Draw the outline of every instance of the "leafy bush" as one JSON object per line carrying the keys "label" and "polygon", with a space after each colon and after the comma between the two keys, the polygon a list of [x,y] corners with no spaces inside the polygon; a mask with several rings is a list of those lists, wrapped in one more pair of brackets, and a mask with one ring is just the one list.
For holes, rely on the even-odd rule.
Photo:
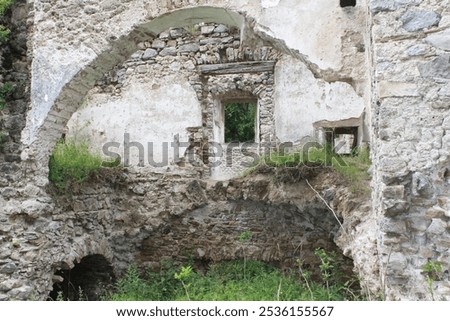
{"label": "leafy bush", "polygon": [[102,165],[102,159],[99,155],[95,155],[90,152],[87,143],[83,142],[79,143],[74,141],[70,141],[57,143],[49,162],[49,180],[54,183],[57,188],[61,190],[67,189],[71,182],[82,182],[99,171]]}

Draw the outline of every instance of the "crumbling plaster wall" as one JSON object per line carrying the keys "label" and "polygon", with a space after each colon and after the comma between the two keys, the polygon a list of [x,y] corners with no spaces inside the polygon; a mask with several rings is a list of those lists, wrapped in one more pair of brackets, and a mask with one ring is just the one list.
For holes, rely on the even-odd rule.
{"label": "crumbling plaster wall", "polygon": [[[316,77],[324,77],[333,81],[345,80],[351,82],[361,96],[369,94],[367,90],[361,89],[359,84],[364,83],[364,74],[354,75],[354,66],[360,65],[360,55],[351,54],[365,48],[364,40],[352,42],[353,33],[363,35],[365,30],[364,17],[364,1],[351,10],[340,8],[338,2],[305,0],[299,1],[282,0],[277,2],[263,2],[257,1],[246,3],[239,1],[179,1],[148,2],[140,1],[126,3],[112,1],[93,3],[86,3],[59,1],[53,3],[34,1],[34,15],[35,31],[33,36],[32,93],[32,105],[22,137],[25,146],[32,146],[21,154],[24,160],[42,159],[38,163],[44,163],[48,153],[71,114],[81,103],[80,99],[102,74],[134,52],[139,39],[144,40],[151,34],[157,34],[170,27],[184,26],[207,20],[240,27],[251,27],[253,33],[299,59],[309,67]],[[283,25],[278,18],[286,14],[296,18],[287,20]],[[176,9],[196,7],[192,10],[180,11],[170,15],[163,15]],[[335,35],[322,41],[314,35]],[[317,17],[324,17],[325,24],[316,24]],[[252,37],[243,28],[243,34],[251,43]],[[290,126],[294,133],[298,127]],[[304,134],[303,130],[298,132],[298,136]],[[243,17],[249,19],[245,23]],[[337,54],[342,50],[345,54]],[[364,109],[360,106],[358,112]]]}

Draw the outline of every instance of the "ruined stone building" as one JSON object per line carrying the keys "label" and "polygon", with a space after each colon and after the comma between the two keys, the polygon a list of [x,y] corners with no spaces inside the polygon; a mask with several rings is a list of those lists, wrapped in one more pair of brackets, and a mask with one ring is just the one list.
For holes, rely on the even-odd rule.
{"label": "ruined stone building", "polygon": [[[46,300],[56,283],[64,280],[64,271],[72,270],[79,283],[109,282],[132,263],[157,269],[161,258],[175,259],[190,256],[207,262],[238,258],[238,233],[248,229],[255,232],[250,256],[256,259],[287,264],[299,257],[307,261],[317,247],[335,249],[350,260],[365,292],[392,300],[423,300],[431,298],[422,266],[428,262],[439,262],[443,269],[433,285],[436,298],[450,300],[450,0],[127,0],[78,1],[74,0],[17,0],[4,20],[12,32],[8,44],[2,47],[2,84],[12,83],[13,89],[0,113],[0,300]],[[343,231],[327,207],[304,182],[272,182],[265,176],[239,177],[246,165],[266,151],[290,143],[291,149],[309,142],[326,142],[328,129],[340,135],[347,150],[357,146],[369,146],[371,157],[371,195],[365,200],[353,200],[347,188],[320,176],[310,180],[343,220]],[[57,197],[50,192],[48,176],[50,155],[61,138],[88,141],[92,150],[118,156],[126,166],[120,176],[92,182],[68,197]],[[230,103],[255,105],[253,136],[248,142],[230,143],[225,139],[224,111]]]}

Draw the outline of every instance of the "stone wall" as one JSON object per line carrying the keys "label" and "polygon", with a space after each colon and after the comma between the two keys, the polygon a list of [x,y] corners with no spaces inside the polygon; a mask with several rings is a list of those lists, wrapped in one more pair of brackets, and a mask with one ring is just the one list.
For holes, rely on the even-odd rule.
{"label": "stone wall", "polygon": [[2,87],[7,84],[12,85],[12,91],[7,94],[5,107],[0,111],[0,168],[2,174],[0,178],[0,187],[7,187],[18,181],[23,180],[23,174],[20,167],[20,153],[22,148],[21,141],[21,132],[25,126],[27,113],[30,101],[30,60],[28,54],[28,42],[32,26],[29,20],[29,16],[30,6],[23,1],[17,1],[12,10],[6,12],[3,24],[12,31],[7,44],[1,46],[0,53],[1,68],[0,85]]}
{"label": "stone wall", "polygon": [[442,263],[442,271],[438,276],[433,289],[435,298],[449,300],[449,251],[450,228],[449,213],[450,207],[448,169],[450,165],[448,130],[450,101],[449,88],[450,71],[449,56],[450,31],[449,1],[371,1],[374,68],[373,127],[372,145],[374,160],[374,211],[380,227],[379,246],[381,269],[389,299],[431,299],[422,268],[428,261]]}
{"label": "stone wall", "polygon": [[[296,182],[297,171],[287,171],[278,181],[274,180],[274,174],[270,173],[224,182],[200,180],[191,175],[154,174],[114,170],[88,182],[73,185],[70,196],[53,195],[53,207],[51,212],[43,212],[33,215],[20,212],[12,208],[6,208],[12,223],[2,244],[1,283],[2,299],[46,299],[54,288],[69,275],[67,271],[73,268],[80,270],[78,263],[86,270],[95,273],[84,277],[93,279],[101,272],[83,263],[83,258],[99,257],[105,269],[105,275],[98,276],[105,281],[109,263],[113,266],[115,276],[123,273],[131,263],[136,262],[139,266],[157,269],[162,259],[182,263],[190,259],[206,262],[235,259],[244,257],[263,260],[284,267],[292,267],[299,258],[313,268],[319,263],[312,252],[318,247],[337,252],[346,269],[352,270],[351,262],[340,254],[333,240],[340,234],[339,224],[324,202],[308,187],[304,180]],[[327,186],[328,201],[334,200],[333,176],[329,177],[327,173],[313,170],[305,175],[314,186]],[[253,235],[248,243],[243,244],[238,240],[243,231],[250,231]],[[84,289],[98,294],[98,289],[92,289],[92,285]],[[335,199],[335,205],[342,201]]]}

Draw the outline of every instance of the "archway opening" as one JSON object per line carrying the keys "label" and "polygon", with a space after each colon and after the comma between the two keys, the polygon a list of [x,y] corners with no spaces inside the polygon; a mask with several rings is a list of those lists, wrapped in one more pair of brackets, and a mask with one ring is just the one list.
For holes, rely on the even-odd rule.
{"label": "archway opening", "polygon": [[85,257],[71,269],[62,269],[57,271],[53,277],[53,289],[49,295],[48,300],[81,301],[94,301],[99,300],[101,296],[115,281],[115,277],[112,266],[103,255],[90,255]]}

